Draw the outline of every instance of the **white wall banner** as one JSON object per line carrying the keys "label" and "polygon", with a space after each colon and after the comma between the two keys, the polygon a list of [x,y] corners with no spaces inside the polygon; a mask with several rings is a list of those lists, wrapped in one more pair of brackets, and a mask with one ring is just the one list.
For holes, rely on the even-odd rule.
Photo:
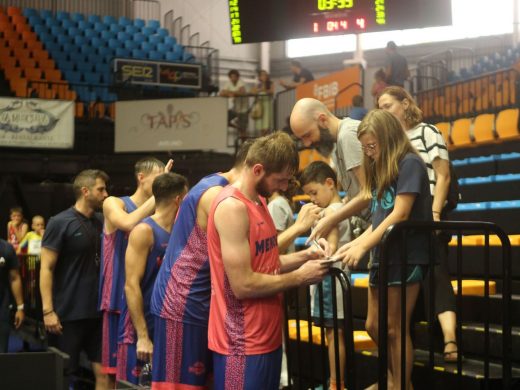
{"label": "white wall banner", "polygon": [[0,98],[0,146],[32,148],[47,148],[72,149],[74,141],[74,102],[54,100],[32,99]]}
{"label": "white wall banner", "polygon": [[143,152],[189,150],[202,150],[227,151],[226,143],[227,121],[227,99],[219,97],[206,97],[208,98],[170,99],[134,101],[116,101],[115,142],[115,152]]}

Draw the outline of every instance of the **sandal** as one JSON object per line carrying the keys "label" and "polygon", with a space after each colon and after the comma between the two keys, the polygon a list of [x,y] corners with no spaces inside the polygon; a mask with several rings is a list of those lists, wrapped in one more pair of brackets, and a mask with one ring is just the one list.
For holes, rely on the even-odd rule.
{"label": "sandal", "polygon": [[[457,362],[457,357],[456,355],[453,359],[452,355],[454,354],[458,354],[458,348],[452,351],[446,352],[443,353],[444,357],[444,361],[448,363],[453,363]],[[450,344],[454,344],[456,347],[457,345],[456,341],[448,341],[444,343],[444,345],[445,347]]]}

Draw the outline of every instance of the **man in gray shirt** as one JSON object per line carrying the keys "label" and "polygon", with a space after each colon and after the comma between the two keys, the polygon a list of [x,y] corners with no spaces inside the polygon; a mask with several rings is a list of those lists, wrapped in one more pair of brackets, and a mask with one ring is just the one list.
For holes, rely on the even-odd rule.
{"label": "man in gray shirt", "polygon": [[[310,239],[325,237],[332,228],[345,219],[350,218],[353,224],[352,231],[359,227],[364,230],[370,218],[368,207],[370,201],[358,195],[364,180],[364,175],[361,166],[363,155],[360,142],[357,137],[357,128],[360,122],[349,118],[341,119],[332,114],[322,102],[312,98],[303,98],[296,103],[291,113],[290,124],[294,135],[300,139],[306,147],[314,147],[322,154],[327,157],[331,156],[338,175],[338,179],[347,195],[344,206],[337,212],[321,219],[312,232]],[[351,218],[358,215],[362,218]]]}

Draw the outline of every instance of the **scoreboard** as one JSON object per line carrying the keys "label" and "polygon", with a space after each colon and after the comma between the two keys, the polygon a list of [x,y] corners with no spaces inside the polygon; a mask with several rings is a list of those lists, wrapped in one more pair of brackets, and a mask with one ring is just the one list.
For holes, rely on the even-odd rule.
{"label": "scoreboard", "polygon": [[232,43],[236,44],[283,40],[318,36],[352,34],[371,32],[452,25],[451,0],[228,0],[230,28]]}

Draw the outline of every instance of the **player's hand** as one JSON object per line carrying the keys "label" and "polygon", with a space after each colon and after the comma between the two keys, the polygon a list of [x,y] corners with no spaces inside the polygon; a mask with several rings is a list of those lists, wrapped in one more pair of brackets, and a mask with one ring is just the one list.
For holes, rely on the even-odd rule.
{"label": "player's hand", "polygon": [[17,310],[15,314],[14,323],[14,325],[15,329],[19,329],[23,322],[25,317],[25,314],[23,310]]}
{"label": "player's hand", "polygon": [[43,317],[46,331],[52,334],[55,334],[60,335],[62,332],[63,327],[62,326],[58,316],[57,316],[56,312],[53,311]]}
{"label": "player's hand", "polygon": [[320,238],[317,242],[318,245],[314,244],[316,243],[311,243],[311,246],[305,251],[307,251],[308,259],[312,259],[325,258],[329,257],[331,254],[331,249],[329,244],[327,240],[323,238]]}
{"label": "player's hand", "polygon": [[300,277],[300,285],[307,285],[314,284],[319,282],[327,275],[329,268],[329,264],[325,263],[320,260],[310,260],[303,264],[296,272],[298,272]]}
{"label": "player's hand", "polygon": [[312,241],[312,240],[321,238],[322,237],[326,237],[330,232],[334,226],[333,223],[332,219],[334,214],[330,214],[320,219],[316,225],[312,230],[311,234],[308,239],[307,243]]}
{"label": "player's hand", "polygon": [[302,232],[304,232],[310,229],[316,221],[318,221],[320,217],[320,213],[322,209],[318,206],[312,203],[307,203],[302,206],[299,213],[295,223],[300,228]]}
{"label": "player's hand", "polygon": [[137,354],[137,358],[140,360],[147,362],[151,362],[152,361],[153,349],[153,344],[151,340],[147,337],[146,338],[142,338],[138,339],[136,347]]}
{"label": "player's hand", "polygon": [[165,166],[164,171],[164,173],[167,173],[171,171],[172,169],[174,164],[174,160],[173,159],[169,159]]}

